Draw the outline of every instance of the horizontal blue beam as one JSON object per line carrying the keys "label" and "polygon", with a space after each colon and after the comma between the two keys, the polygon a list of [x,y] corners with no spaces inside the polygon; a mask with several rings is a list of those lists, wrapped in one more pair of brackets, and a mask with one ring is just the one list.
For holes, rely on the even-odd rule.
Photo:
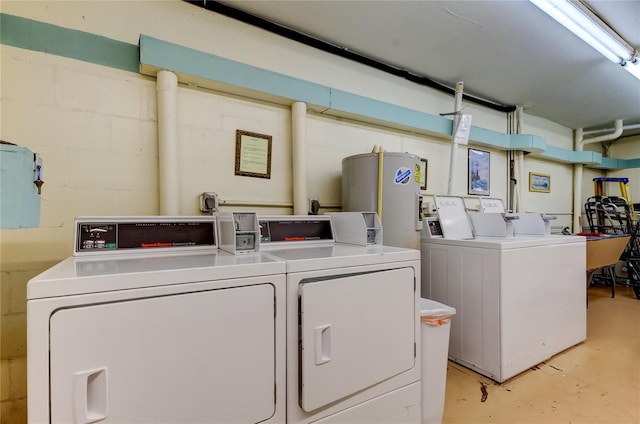
{"label": "horizontal blue beam", "polygon": [[[389,126],[450,137],[452,130],[452,120],[384,102],[249,65],[144,35],[140,36],[139,46],[84,32],[6,14],[0,13],[0,42],[5,45],[57,55],[133,72],[140,72],[150,75],[160,69],[166,69],[177,73],[183,82],[209,82],[214,88],[224,86],[236,92],[243,90],[287,104],[297,101],[304,102],[322,113],[352,116],[358,119],[383,123]],[[640,158],[626,160],[601,157],[598,153],[576,152],[548,145],[543,137],[523,134],[507,134],[473,126],[470,130],[470,139],[472,143],[502,150],[524,150],[551,160],[572,163],[579,163],[611,169],[640,168]]]}
{"label": "horizontal blue beam", "polygon": [[123,42],[81,31],[69,29],[16,16],[5,14],[0,14],[0,39],[2,44],[29,50],[61,56],[132,72],[138,72],[138,55],[139,49],[137,45]]}
{"label": "horizontal blue beam", "polygon": [[147,36],[140,35],[140,67],[147,65],[155,69],[164,69],[188,76],[194,76],[203,79],[260,92],[265,92],[282,98],[291,99],[329,108],[331,93],[330,89],[324,86],[238,62]]}
{"label": "horizontal blue beam", "polygon": [[425,113],[362,96],[335,89],[331,89],[331,100],[330,105],[331,109],[340,112],[372,118],[375,120],[383,121],[439,134],[452,134],[452,120],[438,116]]}
{"label": "horizontal blue beam", "polygon": [[[250,90],[284,100],[289,103],[300,101],[308,103],[318,108],[323,113],[341,116],[348,116],[402,128],[436,134],[440,136],[451,137],[453,120],[366,97],[255,67],[144,35],[140,36],[140,68],[143,73],[152,74],[160,69],[166,69],[177,73],[183,82],[189,82],[189,78],[194,77],[199,81],[205,80]],[[545,138],[539,136],[524,134],[507,134],[472,126],[469,138],[472,143],[502,150],[521,150],[536,154],[549,160],[571,163],[581,163],[587,165],[600,165],[603,158],[599,153],[564,149],[546,144]]]}

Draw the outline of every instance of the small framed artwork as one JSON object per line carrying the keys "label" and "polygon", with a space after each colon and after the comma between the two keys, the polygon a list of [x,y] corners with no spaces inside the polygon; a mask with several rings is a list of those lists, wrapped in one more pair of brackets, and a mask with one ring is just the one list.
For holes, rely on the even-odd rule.
{"label": "small framed artwork", "polygon": [[240,130],[236,130],[235,170],[235,175],[245,176],[270,179],[272,147],[272,136],[245,131]]}
{"label": "small framed artwork", "polygon": [[534,192],[539,192],[550,193],[550,175],[533,172],[529,172],[529,191]]}
{"label": "small framed artwork", "polygon": [[488,196],[490,193],[490,154],[489,152],[468,148],[468,194],[475,195],[481,195]]}
{"label": "small framed artwork", "polygon": [[418,165],[419,169],[419,173],[416,175],[419,175],[419,179],[420,189],[422,190],[426,190],[427,188],[427,184],[428,160],[423,158],[421,158],[420,162]]}

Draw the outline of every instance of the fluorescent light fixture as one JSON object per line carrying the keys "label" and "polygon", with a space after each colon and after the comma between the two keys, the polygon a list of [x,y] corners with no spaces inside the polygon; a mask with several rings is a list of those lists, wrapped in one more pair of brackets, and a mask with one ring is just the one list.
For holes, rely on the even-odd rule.
{"label": "fluorescent light fixture", "polygon": [[[620,40],[607,31],[608,26],[603,22],[596,18],[589,15],[582,10],[577,0],[529,0],[535,5],[579,37],[614,63],[624,64],[634,58],[634,50],[624,40]],[[636,69],[639,65],[628,64],[633,67],[628,69]],[[638,75],[636,70],[634,75]]]}

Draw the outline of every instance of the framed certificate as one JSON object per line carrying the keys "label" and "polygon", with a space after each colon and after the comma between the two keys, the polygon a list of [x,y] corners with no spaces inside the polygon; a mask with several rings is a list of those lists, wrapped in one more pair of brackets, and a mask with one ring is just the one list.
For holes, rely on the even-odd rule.
{"label": "framed certificate", "polygon": [[272,136],[245,131],[240,130],[236,130],[235,172],[236,175],[270,179],[272,146]]}

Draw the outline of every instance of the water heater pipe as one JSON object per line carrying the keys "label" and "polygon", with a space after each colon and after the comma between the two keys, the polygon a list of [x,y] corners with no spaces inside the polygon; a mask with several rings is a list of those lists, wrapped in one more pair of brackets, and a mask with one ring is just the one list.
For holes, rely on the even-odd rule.
{"label": "water heater pipe", "polygon": [[461,115],[463,92],[463,82],[461,81],[456,84],[455,90],[454,105],[455,105],[453,122],[452,127],[452,139],[450,163],[450,168],[447,194],[452,196],[453,192],[454,178],[456,169],[457,159],[458,142],[456,140],[455,135],[459,125]]}
{"label": "water heater pipe", "polygon": [[[582,231],[581,222],[582,211],[583,165],[581,164],[575,164],[573,171],[574,190],[573,209],[573,220],[572,225],[574,234]],[[593,143],[613,140],[619,137],[623,131],[623,120],[615,120],[614,125],[613,132],[605,135],[585,139],[583,129],[579,128],[575,131],[574,138],[575,151],[583,151],[584,145]]]}
{"label": "water heater pipe", "polygon": [[308,213],[307,208],[307,181],[306,146],[306,124],[307,110],[306,103],[302,102],[295,102],[292,106],[292,145],[293,167],[292,175],[293,197],[293,215],[305,215]]}
{"label": "water heater pipe", "polygon": [[179,209],[178,145],[177,126],[177,94],[178,82],[177,75],[170,71],[160,70],[157,74],[157,115],[158,139],[159,211],[161,215],[179,215]]}

